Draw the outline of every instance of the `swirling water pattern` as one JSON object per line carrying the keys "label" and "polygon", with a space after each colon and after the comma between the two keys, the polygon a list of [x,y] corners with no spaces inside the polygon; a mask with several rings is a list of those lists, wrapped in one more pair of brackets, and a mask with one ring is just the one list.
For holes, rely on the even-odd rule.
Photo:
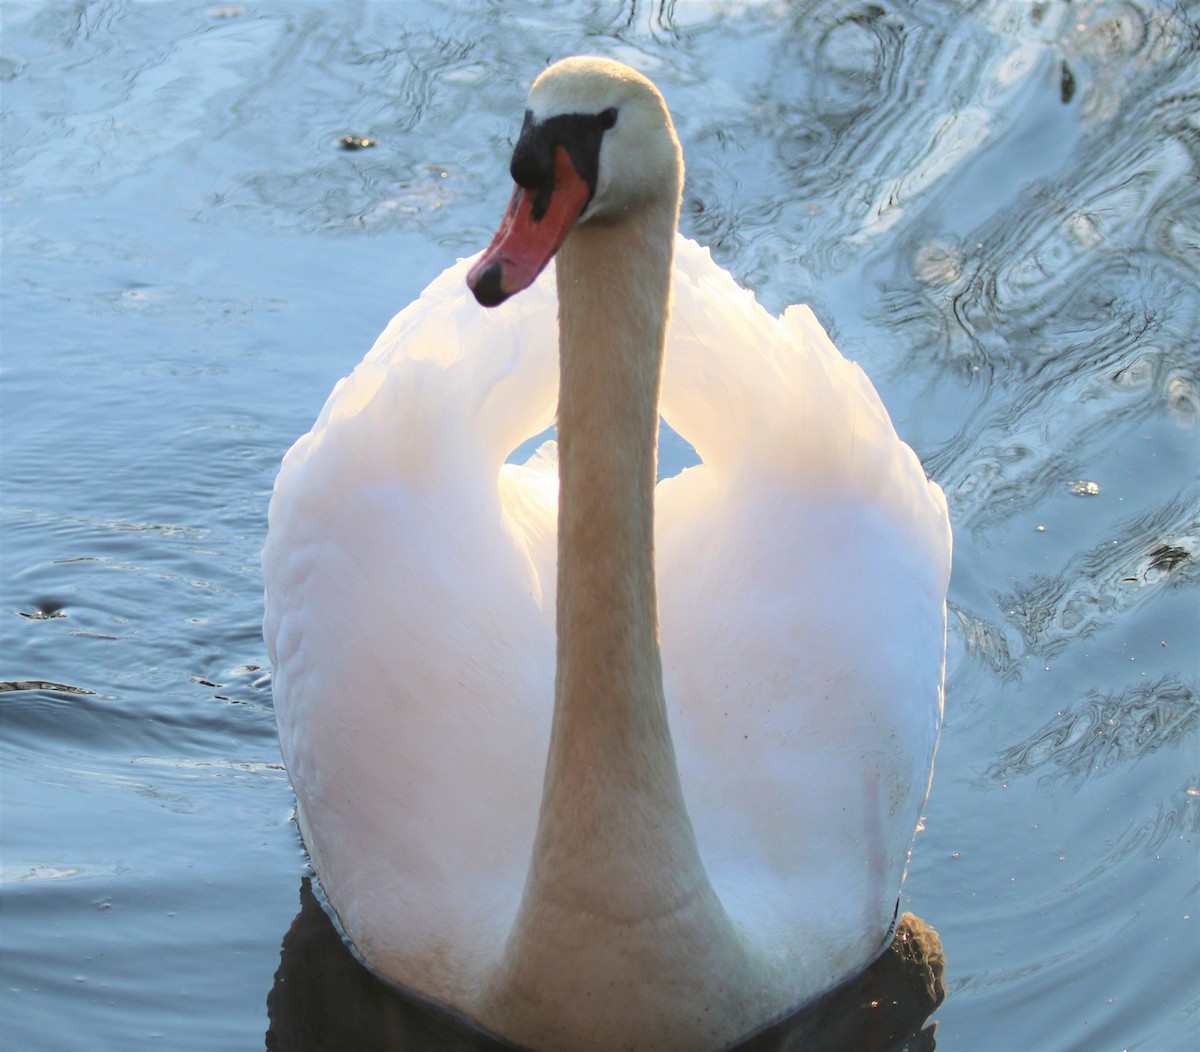
{"label": "swirling water pattern", "polygon": [[[452,259],[484,245],[507,196],[507,160],[528,83],[549,58],[584,50],[623,58],[658,80],[676,114],[689,165],[683,224],[771,308],[810,301],[844,351],[868,368],[902,432],[946,490],[956,528],[946,729],[903,903],[941,931],[948,995],[921,1047],[1184,1050],[1200,1042],[1200,697],[1200,422],[1200,8],[1195,3],[1017,0],[491,3],[409,5],[6,3],[0,48],[3,118],[3,597],[0,613],[0,757],[3,779],[0,1045],[7,1048],[234,1048],[283,1046],[286,983],[272,987],[305,866],[277,753],[261,637],[258,553],[277,460],[391,316]],[[336,140],[353,133],[379,145],[343,151]],[[665,445],[667,468],[679,468],[688,451]]]}

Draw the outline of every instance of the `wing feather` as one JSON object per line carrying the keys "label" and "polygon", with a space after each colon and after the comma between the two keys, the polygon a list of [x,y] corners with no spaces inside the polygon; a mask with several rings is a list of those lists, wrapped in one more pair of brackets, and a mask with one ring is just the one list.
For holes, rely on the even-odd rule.
{"label": "wing feather", "polygon": [[[705,863],[728,910],[748,931],[774,932],[780,955],[802,953],[815,937],[885,931],[891,920],[889,896],[898,885],[924,800],[940,719],[950,533],[940,489],[928,482],[914,453],[898,439],[882,404],[860,368],[842,358],[808,308],[792,308],[779,320],[769,315],[698,247],[680,238],[663,401],[664,417],[699,451],[704,463],[660,484],[656,498],[662,644],[672,723],[685,792]],[[845,960],[860,960],[872,947],[846,947]]]}
{"label": "wing feather", "polygon": [[528,866],[541,789],[554,677],[553,584],[545,586],[547,544],[552,551],[554,511],[543,468],[501,469],[511,446],[550,423],[556,397],[557,359],[552,280],[484,318],[465,289],[465,262],[449,270],[390,324],[361,365],[335,388],[315,425],[288,453],[276,484],[263,560],[267,588],[264,630],[272,661],[281,747],[297,793],[302,831],[343,925],[360,950],[394,976],[456,1003],[462,984],[483,973],[511,927]]}

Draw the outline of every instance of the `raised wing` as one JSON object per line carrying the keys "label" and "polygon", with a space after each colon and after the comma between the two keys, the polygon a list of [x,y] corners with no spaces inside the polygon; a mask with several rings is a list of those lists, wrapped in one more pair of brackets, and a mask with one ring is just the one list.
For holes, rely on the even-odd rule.
{"label": "raised wing", "polygon": [[532,467],[501,473],[503,458],[517,441],[549,424],[556,400],[557,364],[552,283],[486,315],[469,296],[460,262],[392,322],[362,364],[334,390],[313,429],[288,453],[276,484],[263,560],[267,585],[265,635],[275,671],[273,686],[282,750],[297,793],[302,830],[332,904],[356,945],[395,976],[419,975],[422,988],[455,1002],[459,991],[437,986],[483,973],[489,945],[497,954],[511,926],[527,870],[541,792],[553,690],[553,587],[545,589],[543,551],[555,517],[546,500],[545,474]]}
{"label": "raised wing", "polygon": [[[705,864],[729,913],[751,930],[776,933],[781,956],[800,954],[819,936],[822,956],[835,956],[827,940],[874,930],[882,941],[925,796],[940,720],[950,535],[941,491],[928,482],[913,452],[900,442],[862,370],[840,356],[807,308],[792,308],[781,321],[768,315],[697,247],[681,239],[663,402],[665,418],[699,451],[705,463],[659,485],[656,500],[661,625],[667,693],[685,793]],[[846,945],[845,960],[856,962],[873,948]]]}

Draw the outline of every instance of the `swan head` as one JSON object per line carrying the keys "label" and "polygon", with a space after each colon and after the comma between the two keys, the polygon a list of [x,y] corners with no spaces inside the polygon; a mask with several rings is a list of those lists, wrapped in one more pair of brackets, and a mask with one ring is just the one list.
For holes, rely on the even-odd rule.
{"label": "swan head", "polygon": [[516,188],[498,233],[468,274],[467,283],[482,306],[494,306],[530,285],[537,278],[574,227],[583,223],[621,223],[652,207],[678,208],[683,172],[681,150],[665,102],[656,87],[646,77],[620,62],[604,58],[572,57],[551,65],[538,77],[530,91],[524,122],[510,165]]}

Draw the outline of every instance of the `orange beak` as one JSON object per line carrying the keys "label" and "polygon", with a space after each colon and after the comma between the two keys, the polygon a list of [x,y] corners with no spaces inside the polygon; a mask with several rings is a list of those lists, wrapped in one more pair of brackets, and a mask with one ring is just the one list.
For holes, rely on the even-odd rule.
{"label": "orange beak", "polygon": [[468,273],[467,284],[481,305],[489,307],[495,306],[533,283],[559,248],[591,197],[591,188],[575,169],[565,148],[555,146],[553,182],[546,202],[546,187],[532,189],[517,187],[501,225],[491,243]]}

